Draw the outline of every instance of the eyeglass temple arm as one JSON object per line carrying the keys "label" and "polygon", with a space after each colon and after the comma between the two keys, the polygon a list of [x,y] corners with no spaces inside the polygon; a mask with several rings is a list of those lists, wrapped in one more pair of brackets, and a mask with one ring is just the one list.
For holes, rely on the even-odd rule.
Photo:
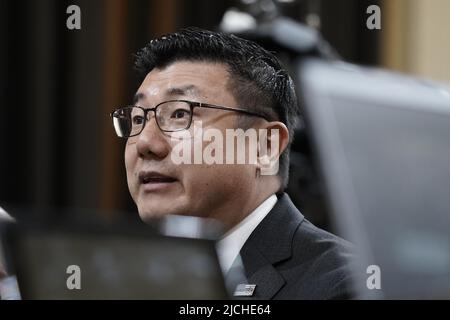
{"label": "eyeglass temple arm", "polygon": [[270,121],[266,116],[239,108],[232,108],[219,106],[201,103],[197,103],[193,106],[202,107],[216,109],[230,111],[234,111],[243,113],[249,115],[263,118],[268,121]]}

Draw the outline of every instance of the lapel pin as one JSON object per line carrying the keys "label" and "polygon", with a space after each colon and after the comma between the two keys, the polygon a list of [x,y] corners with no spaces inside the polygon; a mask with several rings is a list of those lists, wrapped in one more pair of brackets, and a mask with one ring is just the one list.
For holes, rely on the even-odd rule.
{"label": "lapel pin", "polygon": [[234,295],[235,296],[245,297],[246,296],[253,296],[256,286],[255,284],[238,284],[235,290]]}

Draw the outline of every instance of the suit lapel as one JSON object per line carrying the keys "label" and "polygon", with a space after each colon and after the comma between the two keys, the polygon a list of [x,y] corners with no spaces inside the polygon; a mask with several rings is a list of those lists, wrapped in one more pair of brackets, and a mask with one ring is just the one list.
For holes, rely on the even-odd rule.
{"label": "suit lapel", "polygon": [[273,266],[257,248],[252,248],[252,246],[246,246],[241,252],[241,254],[248,279],[247,278],[247,283],[256,285],[255,291],[252,298],[257,299],[270,299],[284,286],[285,282],[283,278]]}
{"label": "suit lapel", "polygon": [[285,280],[275,267],[274,264],[283,260],[290,258],[292,254],[292,239],[296,230],[303,220],[303,216],[295,207],[287,194],[282,194],[274,207],[253,232],[244,245],[240,252],[243,263],[249,284],[255,284],[256,288],[253,297],[257,299],[271,299],[285,284]]}

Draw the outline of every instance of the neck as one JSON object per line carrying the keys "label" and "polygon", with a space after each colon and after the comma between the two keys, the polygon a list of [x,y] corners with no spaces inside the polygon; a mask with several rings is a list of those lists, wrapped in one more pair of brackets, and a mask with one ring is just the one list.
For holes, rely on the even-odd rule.
{"label": "neck", "polygon": [[[236,203],[231,204],[232,209],[231,207],[225,212],[225,216],[219,217],[218,218],[223,224],[226,233],[228,231],[239,223],[244,219],[252,212],[263,202],[269,197],[273,194],[276,193],[279,188],[279,182],[275,180],[277,177],[260,177],[258,182],[255,185],[253,189],[249,193],[245,195],[245,201],[240,201],[236,199]],[[234,214],[230,216],[230,212],[234,212]]]}

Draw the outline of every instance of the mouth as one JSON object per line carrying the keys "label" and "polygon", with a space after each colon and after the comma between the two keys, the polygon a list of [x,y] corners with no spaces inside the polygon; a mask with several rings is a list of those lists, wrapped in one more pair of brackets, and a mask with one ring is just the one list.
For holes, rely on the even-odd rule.
{"label": "mouth", "polygon": [[173,177],[157,172],[151,171],[141,171],[138,176],[139,182],[143,187],[145,191],[159,191],[165,189],[170,186],[178,180]]}

